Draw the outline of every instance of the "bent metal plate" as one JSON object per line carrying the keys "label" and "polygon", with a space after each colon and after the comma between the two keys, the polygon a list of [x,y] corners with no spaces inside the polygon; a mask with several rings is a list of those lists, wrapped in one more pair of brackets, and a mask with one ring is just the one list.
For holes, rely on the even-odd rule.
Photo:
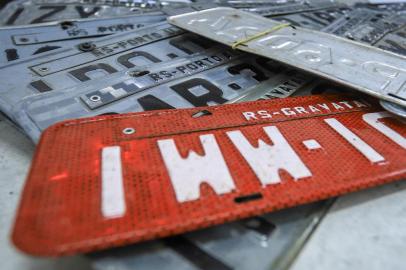
{"label": "bent metal plate", "polygon": [[88,252],[177,234],[322,199],[404,178],[406,174],[406,126],[376,105],[344,96],[310,96],[209,107],[174,110],[165,110],[72,120],[59,123],[46,130],[41,138],[22,197],[13,233],[13,241],[21,250],[34,255],[49,256]]}
{"label": "bent metal plate", "polygon": [[[208,10],[169,17],[169,22],[179,27],[231,46],[244,40],[248,40],[235,48],[270,58],[351,87],[363,92],[406,107],[406,57],[382,50],[333,35],[299,27],[285,27],[266,34],[264,32],[274,29],[281,23],[276,21],[267,19],[260,16],[229,8],[216,8]],[[257,34],[259,38],[254,38]]]}

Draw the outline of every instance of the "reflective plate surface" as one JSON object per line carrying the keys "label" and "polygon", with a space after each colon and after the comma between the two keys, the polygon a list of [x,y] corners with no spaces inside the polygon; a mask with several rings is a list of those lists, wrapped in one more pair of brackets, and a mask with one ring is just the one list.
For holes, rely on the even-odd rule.
{"label": "reflective plate surface", "polygon": [[187,109],[176,109],[69,120],[52,126],[43,133],[24,190],[13,233],[13,240],[16,246],[28,253],[40,256],[55,256],[88,252],[175,235],[328,198],[401,179],[406,176],[406,126],[374,103],[342,95],[338,96],[310,96]]}
{"label": "reflective plate surface", "polygon": [[[274,59],[314,74],[337,82],[363,92],[406,107],[406,57],[381,50],[332,35],[298,27],[285,27],[274,32],[263,35],[238,46],[238,49]],[[168,21],[180,27],[230,46],[270,30],[281,23],[252,14],[229,8],[216,8],[203,11],[170,17]]]}
{"label": "reflective plate surface", "polygon": [[[146,27],[133,31],[118,34],[99,39],[92,43],[90,49],[85,48],[79,44],[75,47],[58,49],[25,59],[13,61],[0,67],[0,79],[5,82],[0,88],[0,108],[4,113],[9,113],[13,106],[27,96],[39,94],[46,92],[57,91],[88,81],[94,80],[119,71],[151,63],[157,63],[194,53],[215,46],[213,42],[207,41],[193,34],[186,34],[180,29],[164,22],[159,24]],[[8,78],[18,76],[19,80],[9,80]]]}

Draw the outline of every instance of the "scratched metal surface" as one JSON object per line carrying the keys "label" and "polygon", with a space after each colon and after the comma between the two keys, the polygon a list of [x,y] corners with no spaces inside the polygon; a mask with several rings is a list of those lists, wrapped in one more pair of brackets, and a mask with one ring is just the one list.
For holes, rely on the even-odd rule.
{"label": "scratched metal surface", "polygon": [[[260,38],[246,41],[243,47],[238,45],[238,49],[273,59],[306,71],[316,75],[342,84],[382,99],[401,105],[406,106],[404,99],[404,85],[406,77],[403,73],[406,68],[406,57],[370,47],[350,40],[304,28],[298,28],[286,27],[279,29],[277,33],[266,33],[270,29],[279,25],[280,23],[249,13],[227,8],[217,8],[198,12],[168,17],[168,21],[176,26],[230,46],[255,35],[265,32]],[[384,75],[383,70],[389,71],[397,75],[391,75],[390,79]]]}
{"label": "scratched metal surface", "polygon": [[144,26],[160,22],[165,20],[166,16],[160,14],[155,15],[142,15],[95,19],[47,23],[16,27],[4,27],[0,28],[0,64],[5,64],[10,61],[27,58],[34,55],[60,48],[68,48],[84,42],[91,42],[100,37],[116,33],[134,30]]}
{"label": "scratched metal surface", "polygon": [[[23,128],[28,136],[37,141],[42,130],[54,123],[67,119],[106,114],[142,111],[146,110],[170,108],[182,108],[220,104],[244,96],[246,92],[250,92],[257,86],[262,85],[266,88],[256,91],[263,94],[272,90],[276,93],[269,93],[274,97],[285,97],[311,81],[313,77],[306,74],[283,68],[271,61],[265,62],[267,65],[261,66],[261,59],[243,54],[233,56],[234,60],[224,55],[232,55],[234,51],[216,51],[210,50],[189,58],[179,58],[170,62],[157,63],[146,67],[131,69],[129,73],[124,71],[95,82],[91,82],[67,89],[66,91],[50,93],[39,96],[32,96],[21,102],[13,113],[13,118],[18,125]],[[148,74],[134,78],[131,73],[149,70]],[[206,68],[195,68],[193,64],[197,61],[205,62]],[[291,91],[276,91],[282,84],[290,84],[284,88]],[[213,57],[224,60],[218,61],[211,60],[212,64],[205,60]],[[159,74],[174,74],[168,77],[156,76],[150,76]],[[186,69],[188,64],[192,64],[193,70]],[[151,98],[162,105],[152,103]],[[179,72],[179,70],[187,70],[187,72]],[[195,91],[200,88],[200,92]]]}
{"label": "scratched metal surface", "polygon": [[136,14],[141,14],[147,12],[153,12],[157,11],[156,7],[146,8],[131,7],[121,6],[115,7],[107,5],[74,4],[70,4],[63,1],[58,1],[58,4],[46,4],[36,3],[29,0],[17,0],[9,3],[0,11],[0,25],[10,26],[11,25],[20,25],[46,22],[62,20],[110,17],[120,16]]}

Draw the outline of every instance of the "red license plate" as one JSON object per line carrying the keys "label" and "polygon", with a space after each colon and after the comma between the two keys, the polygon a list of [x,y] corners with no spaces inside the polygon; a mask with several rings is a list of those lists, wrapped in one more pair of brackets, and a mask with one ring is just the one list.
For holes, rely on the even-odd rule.
{"label": "red license plate", "polygon": [[403,178],[406,174],[406,125],[374,104],[370,104],[363,100],[334,96],[309,96],[211,107],[147,112],[73,120],[57,124],[45,131],[39,144],[23,194],[13,233],[14,243],[25,252],[36,255],[61,255],[93,251],[181,233],[284,208],[319,200]]}

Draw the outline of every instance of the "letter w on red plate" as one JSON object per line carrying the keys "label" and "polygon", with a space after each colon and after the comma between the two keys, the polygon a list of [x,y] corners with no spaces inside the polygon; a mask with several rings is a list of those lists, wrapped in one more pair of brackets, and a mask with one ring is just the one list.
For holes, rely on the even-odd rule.
{"label": "letter w on red plate", "polygon": [[229,221],[327,198],[403,178],[406,174],[406,125],[378,107],[362,100],[333,96],[310,96],[212,107],[148,112],[74,120],[58,124],[45,131],[39,144],[23,194],[14,229],[13,240],[20,249],[34,255],[61,255],[98,250],[181,233]]}

